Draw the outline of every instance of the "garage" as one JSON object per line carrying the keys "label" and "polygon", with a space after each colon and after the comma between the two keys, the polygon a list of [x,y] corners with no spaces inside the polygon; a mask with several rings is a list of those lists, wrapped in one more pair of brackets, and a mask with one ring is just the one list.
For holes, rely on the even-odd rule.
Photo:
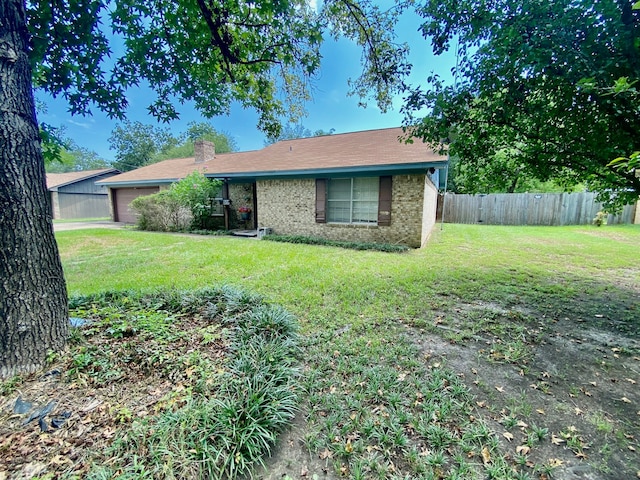
{"label": "garage", "polygon": [[130,204],[136,197],[150,195],[159,192],[159,186],[153,187],[125,188],[111,190],[112,196],[112,200],[114,207],[114,221],[126,223],[137,223],[137,215],[133,210],[129,208]]}

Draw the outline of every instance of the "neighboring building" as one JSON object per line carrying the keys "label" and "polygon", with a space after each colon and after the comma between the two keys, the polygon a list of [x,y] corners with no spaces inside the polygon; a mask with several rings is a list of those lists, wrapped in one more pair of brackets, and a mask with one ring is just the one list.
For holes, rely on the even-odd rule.
{"label": "neighboring building", "polygon": [[[215,147],[210,142],[196,142],[195,158],[168,160],[127,172],[98,183],[109,187],[113,220],[135,223],[136,217],[128,206],[135,197],[160,191],[195,170],[201,171],[205,176],[224,180],[219,212],[227,227],[271,228],[275,234],[301,235],[362,242],[395,243],[418,247],[425,243],[435,222],[440,169],[445,168],[447,160],[420,141],[409,144],[398,141],[403,135],[401,128],[394,128],[281,141],[257,151],[215,154]],[[247,207],[252,211],[249,219],[243,222],[238,207]]]}
{"label": "neighboring building", "polygon": [[46,173],[47,187],[50,193],[51,211],[54,219],[70,219],[110,217],[108,190],[104,185],[96,185],[96,181],[107,179],[121,173],[117,170],[112,168],[64,173]]}

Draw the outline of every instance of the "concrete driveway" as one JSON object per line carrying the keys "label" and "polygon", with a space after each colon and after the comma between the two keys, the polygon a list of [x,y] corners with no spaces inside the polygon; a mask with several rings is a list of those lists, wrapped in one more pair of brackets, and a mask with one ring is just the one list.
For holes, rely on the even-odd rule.
{"label": "concrete driveway", "polygon": [[125,223],[106,221],[89,221],[85,222],[79,221],[72,221],[66,222],[63,221],[59,222],[54,222],[54,231],[62,231],[83,229],[92,228],[109,228],[114,229],[119,228],[123,228],[127,225]]}

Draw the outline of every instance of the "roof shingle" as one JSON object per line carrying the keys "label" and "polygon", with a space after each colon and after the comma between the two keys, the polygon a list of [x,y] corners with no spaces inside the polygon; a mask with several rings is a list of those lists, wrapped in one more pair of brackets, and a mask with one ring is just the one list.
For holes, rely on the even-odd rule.
{"label": "roof shingle", "polygon": [[108,179],[99,183],[112,185],[120,183],[131,184],[137,182],[173,182],[198,169],[208,176],[250,176],[258,174],[302,174],[306,171],[314,171],[330,169],[356,169],[366,167],[377,167],[432,163],[445,163],[447,159],[436,153],[419,139],[410,145],[399,141],[404,132],[399,128],[383,129],[280,141],[259,150],[243,152],[218,154],[211,160],[196,164],[193,157],[189,158],[167,160],[130,171]]}

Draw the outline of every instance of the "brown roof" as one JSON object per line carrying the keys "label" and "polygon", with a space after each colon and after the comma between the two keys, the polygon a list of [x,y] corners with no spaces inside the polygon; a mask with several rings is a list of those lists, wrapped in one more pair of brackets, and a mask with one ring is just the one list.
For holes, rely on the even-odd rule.
{"label": "brown roof", "polygon": [[58,187],[80,181],[106,173],[111,172],[117,173],[118,171],[112,168],[105,168],[103,169],[91,170],[62,173],[46,173],[46,183],[48,189],[58,188]]}
{"label": "brown roof", "polygon": [[146,182],[157,181],[171,182],[183,177],[198,169],[208,176],[233,177],[241,178],[246,177],[291,176],[327,172],[385,169],[401,166],[425,169],[425,164],[443,164],[447,158],[436,153],[425,144],[417,140],[411,145],[397,140],[404,135],[401,128],[384,129],[280,141],[260,150],[234,153],[216,154],[214,159],[197,164],[193,158],[167,160],[124,173],[100,182],[106,184]]}

